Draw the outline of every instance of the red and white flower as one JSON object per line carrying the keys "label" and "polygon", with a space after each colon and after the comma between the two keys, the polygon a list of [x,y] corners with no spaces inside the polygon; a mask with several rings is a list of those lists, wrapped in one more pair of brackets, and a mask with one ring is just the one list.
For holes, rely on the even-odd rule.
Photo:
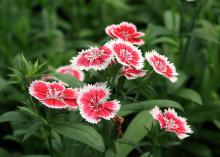
{"label": "red and white flower", "polygon": [[67,108],[65,107],[77,108],[78,106],[78,104],[76,102],[76,100],[78,92],[76,89],[68,88],[66,88],[62,85],[60,83],[54,82],[51,83],[38,80],[34,81],[33,81],[29,87],[29,93],[43,104],[50,108]]}
{"label": "red and white flower", "polygon": [[169,132],[174,132],[179,137],[177,138],[183,139],[189,136],[189,134],[193,133],[193,132],[190,127],[187,123],[186,119],[182,117],[178,116],[174,109],[169,108],[162,113],[160,109],[156,106],[150,111],[150,112],[154,119],[158,121],[160,125],[161,128],[164,129]]}
{"label": "red and white flower", "polygon": [[151,51],[147,53],[146,53],[145,57],[151,66],[152,66],[156,73],[163,75],[163,76],[168,78],[171,82],[175,82],[177,81],[177,77],[178,73],[176,71],[174,64],[169,62],[167,57],[163,56],[165,55],[160,55],[157,51],[153,50]]}
{"label": "red and white flower", "polygon": [[66,66],[59,67],[56,71],[57,72],[63,74],[67,74],[81,81],[83,81],[85,76],[84,77],[84,72],[74,66],[75,67],[71,66],[66,65]]}
{"label": "red and white flower", "polygon": [[146,70],[139,70],[132,67],[124,66],[123,66],[121,70],[123,76],[124,76],[129,80],[135,79],[139,77],[142,77],[146,75]]}
{"label": "red and white flower", "polygon": [[134,24],[126,22],[123,22],[117,25],[114,24],[106,27],[105,30],[106,34],[113,38],[119,38],[123,40],[127,41],[133,44],[139,45],[143,45],[144,44],[144,40],[139,38],[145,35],[144,34],[143,32],[138,32],[136,26]]}
{"label": "red and white flower", "polygon": [[142,69],[144,65],[143,66],[144,59],[141,52],[138,48],[134,46],[130,43],[122,40],[120,39],[115,39],[117,40],[112,40],[107,43],[108,47],[110,47],[114,53],[118,62],[123,65],[126,66],[133,67],[137,69]]}
{"label": "red and white flower", "polygon": [[102,70],[106,68],[110,63],[113,58],[113,53],[108,47],[104,45],[105,46],[103,46],[99,48],[97,47],[93,47],[89,49],[84,50],[78,54],[78,56],[73,58],[71,62],[72,62],[72,65],[76,65],[78,67],[82,70],[90,70],[88,69]]}
{"label": "red and white flower", "polygon": [[77,100],[78,105],[79,103],[79,108],[81,116],[87,121],[91,123],[95,123],[95,124],[101,121],[102,118],[108,120],[114,117],[119,110],[120,109],[120,105],[118,101],[117,100],[107,101],[108,98],[110,93],[109,89],[105,86],[107,85],[103,83],[98,83],[94,85],[87,85],[83,87],[80,91]]}

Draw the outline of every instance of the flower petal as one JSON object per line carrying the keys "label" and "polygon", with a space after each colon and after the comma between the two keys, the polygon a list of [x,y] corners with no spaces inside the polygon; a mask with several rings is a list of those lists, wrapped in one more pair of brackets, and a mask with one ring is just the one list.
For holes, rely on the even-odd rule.
{"label": "flower petal", "polygon": [[43,100],[40,102],[50,108],[55,108],[59,109],[60,108],[66,108],[67,104],[66,106],[66,102],[65,104],[62,99],[53,98],[50,98]]}
{"label": "flower petal", "polygon": [[161,111],[158,106],[155,106],[151,111],[150,109],[150,113],[153,117],[153,118],[159,122],[161,128],[165,128],[166,123],[165,120],[165,119]]}
{"label": "flower petal", "polygon": [[121,70],[123,76],[125,76],[128,80],[135,79],[139,77],[142,77],[146,75],[146,70],[139,70],[132,67],[123,66]]}
{"label": "flower petal", "polygon": [[45,99],[49,90],[48,89],[48,84],[46,82],[38,80],[34,81],[33,81],[29,87],[29,91],[30,95],[31,95],[36,98],[36,99],[41,100]]}
{"label": "flower petal", "polygon": [[78,108],[78,105],[76,99],[78,95],[78,91],[74,89],[70,88],[65,89],[62,93],[63,95],[62,94],[63,101],[69,106],[67,107],[74,108]]}
{"label": "flower petal", "polygon": [[99,114],[98,112],[99,117],[101,117],[105,119],[109,120],[114,117],[119,110],[120,109],[120,105],[118,101],[114,100],[115,101],[108,101],[101,104],[99,108]]}

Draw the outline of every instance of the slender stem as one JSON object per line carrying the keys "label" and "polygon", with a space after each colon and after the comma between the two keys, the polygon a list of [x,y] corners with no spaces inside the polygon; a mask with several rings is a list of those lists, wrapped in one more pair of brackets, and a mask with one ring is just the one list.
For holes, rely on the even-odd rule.
{"label": "slender stem", "polygon": [[[181,61],[180,63],[182,64],[180,64],[183,68],[184,69],[187,64],[185,63],[187,58],[190,45],[190,44],[192,40],[192,36],[190,35],[187,36],[187,41],[184,47],[180,49],[182,49],[181,57]],[[202,7],[206,2],[206,0],[202,0],[204,1],[200,1],[202,2],[198,4],[197,8],[195,8],[195,9],[192,16],[188,30],[188,32],[194,31],[193,30],[195,27],[196,23],[196,19],[200,12],[202,8]]]}
{"label": "slender stem", "polygon": [[51,119],[52,115],[51,110],[47,110],[47,119],[48,123],[49,123],[47,127],[48,127],[48,133],[47,137],[48,145],[48,151],[51,156],[51,157],[55,157],[52,155],[54,155],[54,151],[52,145],[52,134],[51,123]]}
{"label": "slender stem", "polygon": [[[52,135],[51,128],[49,128],[48,135],[47,134],[48,147],[48,151],[51,157],[54,157],[54,151],[52,145]],[[50,126],[49,125],[49,127],[50,127]]]}

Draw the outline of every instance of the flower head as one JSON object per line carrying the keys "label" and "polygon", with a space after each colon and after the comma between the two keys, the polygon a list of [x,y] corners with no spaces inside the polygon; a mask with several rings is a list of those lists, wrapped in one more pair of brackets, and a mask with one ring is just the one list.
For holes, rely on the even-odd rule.
{"label": "flower head", "polygon": [[52,83],[36,80],[31,83],[29,87],[29,93],[43,104],[50,108],[64,108],[68,106],[72,107],[73,108],[77,108],[78,106],[76,102],[77,90],[70,88],[65,89],[65,87],[59,83],[55,82],[52,82]]}
{"label": "flower head", "polygon": [[88,69],[102,70],[106,68],[110,63],[113,58],[113,54],[111,50],[106,46],[105,45],[99,48],[97,47],[93,47],[89,49],[84,50],[78,54],[78,56],[73,58],[71,62],[73,63],[71,64],[78,67],[82,70],[90,70]]}
{"label": "flower head", "polygon": [[143,64],[144,59],[141,52],[138,48],[134,46],[130,43],[122,40],[120,39],[115,39],[117,40],[112,40],[106,44],[112,49],[112,50],[116,57],[117,61],[121,64],[125,66],[133,67],[137,69],[142,69],[144,65]]}
{"label": "flower head", "polygon": [[146,70],[139,70],[132,67],[123,66],[121,70],[123,76],[125,76],[128,80],[135,79],[139,77],[142,77],[146,75]]}
{"label": "flower head", "polygon": [[85,76],[84,75],[83,71],[79,70],[81,69],[76,68],[76,66],[71,66],[65,65],[67,66],[58,67],[60,68],[56,69],[56,72],[63,74],[67,74],[81,81],[83,81]]}
{"label": "flower head", "polygon": [[177,138],[183,139],[189,136],[189,134],[193,133],[193,132],[188,124],[187,125],[186,119],[179,116],[177,114],[174,109],[169,108],[162,113],[160,109],[156,106],[150,111],[150,112],[153,117],[153,118],[159,122],[161,128],[164,129],[169,132],[174,132],[179,137]]}
{"label": "flower head", "polygon": [[151,51],[147,53],[146,53],[145,57],[151,66],[152,66],[156,73],[163,75],[163,76],[168,78],[171,82],[175,82],[177,81],[177,77],[178,73],[177,73],[174,65],[168,61],[167,57],[164,56],[159,54],[157,51],[153,50]]}
{"label": "flower head", "polygon": [[94,85],[87,85],[83,87],[80,91],[77,100],[78,105],[79,103],[79,109],[82,117],[87,121],[91,123],[97,123],[101,121],[101,118],[107,119],[108,120],[114,117],[117,112],[119,111],[120,107],[120,106],[119,102],[115,100],[109,101],[106,100],[108,99],[110,92],[109,94],[109,90],[104,83],[98,83]]}
{"label": "flower head", "polygon": [[144,44],[144,40],[139,38],[145,35],[144,34],[143,32],[138,32],[136,26],[134,24],[126,22],[123,22],[117,25],[114,24],[106,27],[105,30],[106,34],[113,38],[119,38],[123,40],[127,41],[133,44],[139,45],[143,45]]}

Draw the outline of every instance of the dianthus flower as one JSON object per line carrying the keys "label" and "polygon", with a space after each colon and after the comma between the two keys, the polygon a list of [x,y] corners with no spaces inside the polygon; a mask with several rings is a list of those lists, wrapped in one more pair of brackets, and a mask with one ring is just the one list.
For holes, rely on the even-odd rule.
{"label": "dianthus flower", "polygon": [[143,32],[138,32],[136,26],[134,24],[126,22],[123,22],[117,25],[114,24],[106,27],[105,30],[106,34],[113,38],[119,38],[123,40],[127,41],[133,44],[139,45],[143,45],[144,44],[144,40],[139,38],[145,35],[144,34]]}
{"label": "dianthus flower", "polygon": [[73,57],[72,62],[71,60],[72,64],[73,65],[78,67],[82,70],[87,70],[91,69],[98,70],[102,70],[106,68],[110,63],[113,58],[113,53],[105,44],[104,46],[97,48],[99,47],[93,47],[82,51],[75,57]]}
{"label": "dianthus flower", "polygon": [[177,81],[177,77],[178,73],[177,73],[174,65],[168,61],[167,57],[163,56],[165,55],[160,55],[157,51],[153,50],[151,51],[147,53],[146,53],[145,57],[149,63],[153,68],[155,72],[162,75],[167,78],[172,82],[176,82]]}
{"label": "dianthus flower", "polygon": [[169,108],[162,113],[160,109],[156,106],[150,111],[150,112],[154,119],[158,121],[160,125],[161,128],[164,129],[169,132],[173,132],[179,137],[177,138],[183,139],[189,136],[189,134],[193,133],[193,132],[190,127],[187,123],[186,119],[182,117],[178,116],[174,109]]}
{"label": "dianthus flower", "polygon": [[112,49],[112,50],[115,55],[117,61],[121,64],[125,66],[133,67],[137,69],[142,69],[144,65],[143,64],[144,59],[141,52],[138,48],[134,46],[130,43],[122,40],[120,39],[115,39],[117,40],[112,40],[107,43],[108,47]]}
{"label": "dianthus flower", "polygon": [[95,124],[101,121],[102,118],[108,120],[114,117],[119,110],[120,109],[120,105],[118,101],[117,100],[107,101],[108,98],[110,93],[109,94],[109,90],[104,83],[97,83],[93,85],[87,85],[82,88],[79,93],[79,95],[77,99],[77,103],[79,104],[79,108],[81,116],[87,121],[91,123],[95,123]]}
{"label": "dianthus flower", "polygon": [[60,83],[54,82],[51,83],[38,80],[36,80],[32,82],[29,87],[29,93],[43,104],[48,107],[51,108],[64,108],[68,107],[73,108],[77,108],[78,106],[78,104],[76,102],[76,98],[78,94],[78,91],[75,89],[70,88],[66,88],[62,85]]}

